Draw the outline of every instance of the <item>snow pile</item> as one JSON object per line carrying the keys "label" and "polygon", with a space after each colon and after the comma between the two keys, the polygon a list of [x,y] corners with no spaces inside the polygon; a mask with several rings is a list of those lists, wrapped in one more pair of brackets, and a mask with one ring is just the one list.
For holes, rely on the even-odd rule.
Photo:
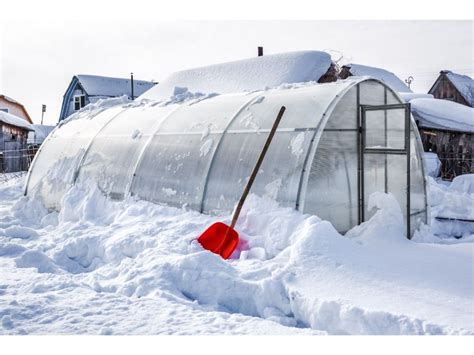
{"label": "snow pile", "polygon": [[426,175],[431,176],[429,177],[437,178],[439,175],[441,167],[441,162],[438,157],[439,156],[435,153],[429,152],[424,152],[424,163],[425,171]]}
{"label": "snow pile", "polygon": [[[474,242],[474,174],[469,174],[456,177],[451,183],[433,179],[429,176],[429,202],[431,209],[431,228],[425,228],[416,235],[415,239],[420,241],[442,243],[450,244],[455,243]],[[474,251],[471,246],[471,253]]]}
{"label": "snow pile", "polygon": [[31,124],[29,123],[25,120],[21,118],[11,114],[1,111],[0,112],[0,122],[14,126],[19,127],[32,131],[34,130]]}
{"label": "snow pile", "polygon": [[474,133],[474,109],[470,107],[446,100],[422,98],[410,100],[411,107],[411,111],[417,121],[418,120],[421,127],[435,128],[444,129]]}
{"label": "snow pile", "polygon": [[298,51],[264,56],[181,71],[172,74],[165,80],[148,91],[140,97],[159,101],[165,100],[174,95],[175,88],[187,88],[190,92],[211,93],[220,93],[218,94],[261,90],[271,87],[276,87],[280,85],[312,81],[317,81],[329,70],[331,63],[331,58],[328,53],[316,51]]}
{"label": "snow pile", "polygon": [[350,73],[354,76],[369,76],[377,79],[383,82],[398,92],[404,92],[411,93],[411,90],[393,73],[381,68],[374,67],[357,64],[348,64],[343,67],[348,69]]}
{"label": "snow pile", "polygon": [[229,223],[231,216],[210,217],[194,212],[133,200],[119,202],[109,200],[92,184],[72,187],[63,198],[60,212],[49,212],[37,199],[21,197],[22,178],[0,185],[0,265],[2,276],[0,283],[0,333],[13,334],[40,333],[145,334],[430,334],[474,334],[472,303],[473,253],[465,244],[448,245],[415,243],[404,238],[401,211],[393,196],[379,193],[372,196],[368,204],[377,211],[372,219],[342,237],[329,222],[280,206],[271,199],[251,195],[236,226],[243,240],[229,262],[203,249],[194,239],[213,222],[219,220]]}

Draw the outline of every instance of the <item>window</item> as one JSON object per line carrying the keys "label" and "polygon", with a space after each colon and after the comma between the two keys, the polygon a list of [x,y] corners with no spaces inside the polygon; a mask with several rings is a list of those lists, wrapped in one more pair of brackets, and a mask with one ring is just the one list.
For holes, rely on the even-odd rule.
{"label": "window", "polygon": [[86,106],[85,99],[85,95],[75,95],[74,98],[74,110],[77,111]]}
{"label": "window", "polygon": [[9,109],[7,108],[0,108],[0,111],[3,112],[9,113]]}

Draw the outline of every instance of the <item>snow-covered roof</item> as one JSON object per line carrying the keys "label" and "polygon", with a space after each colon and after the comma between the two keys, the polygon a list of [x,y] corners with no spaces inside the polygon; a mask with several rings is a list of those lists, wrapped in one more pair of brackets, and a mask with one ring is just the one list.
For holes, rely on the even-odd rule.
{"label": "snow-covered roof", "polygon": [[[76,76],[80,84],[89,96],[116,97],[124,95],[131,96],[131,79],[116,78],[92,75],[85,75],[81,74]],[[153,82],[140,80],[134,80],[134,96],[136,97],[144,93],[155,85]]]}
{"label": "snow-covered roof", "polygon": [[34,130],[31,124],[30,124],[25,120],[24,119],[14,115],[1,111],[0,112],[0,122],[1,122],[14,126],[23,128],[29,130]]}
{"label": "snow-covered roof", "polygon": [[464,98],[471,106],[474,104],[474,80],[468,76],[459,74],[449,71],[443,71],[459,92]]}
{"label": "snow-covered roof", "polygon": [[400,92],[413,92],[403,83],[404,82],[393,73],[381,68],[374,67],[357,64],[348,64],[344,66],[350,71],[353,76],[370,76],[379,80],[392,87],[395,91]]}
{"label": "snow-covered roof", "polygon": [[410,101],[411,106],[411,110],[422,127],[435,128],[474,133],[474,109],[470,107],[447,100],[424,98],[418,98]]}
{"label": "snow-covered roof", "polygon": [[298,51],[264,56],[203,67],[181,71],[172,74],[164,81],[144,94],[142,98],[154,100],[162,100],[171,97],[176,91],[186,87],[189,92],[212,93],[224,94],[238,92],[253,91],[288,84],[312,81],[317,81],[329,70],[331,63],[331,58],[328,53],[317,51]]}
{"label": "snow-covered roof", "polygon": [[49,134],[55,127],[56,126],[45,125],[41,125],[33,124],[32,126],[35,132],[31,132],[28,136],[28,143],[42,143]]}

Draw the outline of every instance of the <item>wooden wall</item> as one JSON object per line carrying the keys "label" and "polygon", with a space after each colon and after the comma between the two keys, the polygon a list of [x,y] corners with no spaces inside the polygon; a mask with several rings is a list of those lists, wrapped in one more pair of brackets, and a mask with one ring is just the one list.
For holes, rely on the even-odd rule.
{"label": "wooden wall", "polygon": [[29,164],[31,159],[30,158],[27,151],[27,139],[28,131],[23,129],[0,122],[0,173],[4,173],[22,171],[28,170]]}
{"label": "wooden wall", "polygon": [[449,79],[447,78],[445,74],[440,74],[440,76],[428,93],[432,94],[436,99],[443,99],[453,101],[470,107],[470,105],[459,92]]}
{"label": "wooden wall", "polygon": [[440,173],[443,180],[451,180],[458,175],[474,173],[474,134],[469,133],[441,130],[419,127],[419,129],[425,152],[433,152],[437,154],[442,164]]}

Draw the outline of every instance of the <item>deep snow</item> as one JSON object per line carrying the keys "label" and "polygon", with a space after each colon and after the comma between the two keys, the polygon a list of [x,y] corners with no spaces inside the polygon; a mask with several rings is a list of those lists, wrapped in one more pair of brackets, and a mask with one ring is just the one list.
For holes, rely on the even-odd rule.
{"label": "deep snow", "polygon": [[331,65],[331,58],[329,54],[321,51],[296,51],[269,55],[185,70],[176,72],[139,97],[150,100],[165,100],[177,94],[176,90],[181,88],[197,93],[217,93],[221,94],[261,90],[282,85],[313,81],[317,82],[328,70]]}
{"label": "deep snow", "polygon": [[[427,226],[411,242],[404,238],[400,209],[392,196],[380,193],[372,196],[371,203],[378,211],[371,220],[341,236],[328,222],[281,207],[270,199],[251,196],[236,227],[245,241],[229,262],[202,249],[195,239],[213,220],[229,222],[230,216],[212,217],[189,211],[132,200],[120,202],[107,200],[93,185],[72,187],[62,200],[60,212],[48,212],[36,198],[22,197],[23,176],[0,184],[0,334],[88,333],[93,334],[469,334],[474,334],[473,287],[473,235],[466,233],[459,241],[447,235],[437,238]],[[436,202],[449,206],[446,200],[462,195],[464,204],[474,202],[474,195],[444,186],[434,193]],[[433,180],[431,186],[440,186]]]}
{"label": "deep snow", "polygon": [[440,99],[420,98],[415,98],[410,101],[412,113],[415,115],[415,119],[419,120],[422,127],[427,127],[445,129],[466,132],[474,132],[474,109],[452,101]]}

